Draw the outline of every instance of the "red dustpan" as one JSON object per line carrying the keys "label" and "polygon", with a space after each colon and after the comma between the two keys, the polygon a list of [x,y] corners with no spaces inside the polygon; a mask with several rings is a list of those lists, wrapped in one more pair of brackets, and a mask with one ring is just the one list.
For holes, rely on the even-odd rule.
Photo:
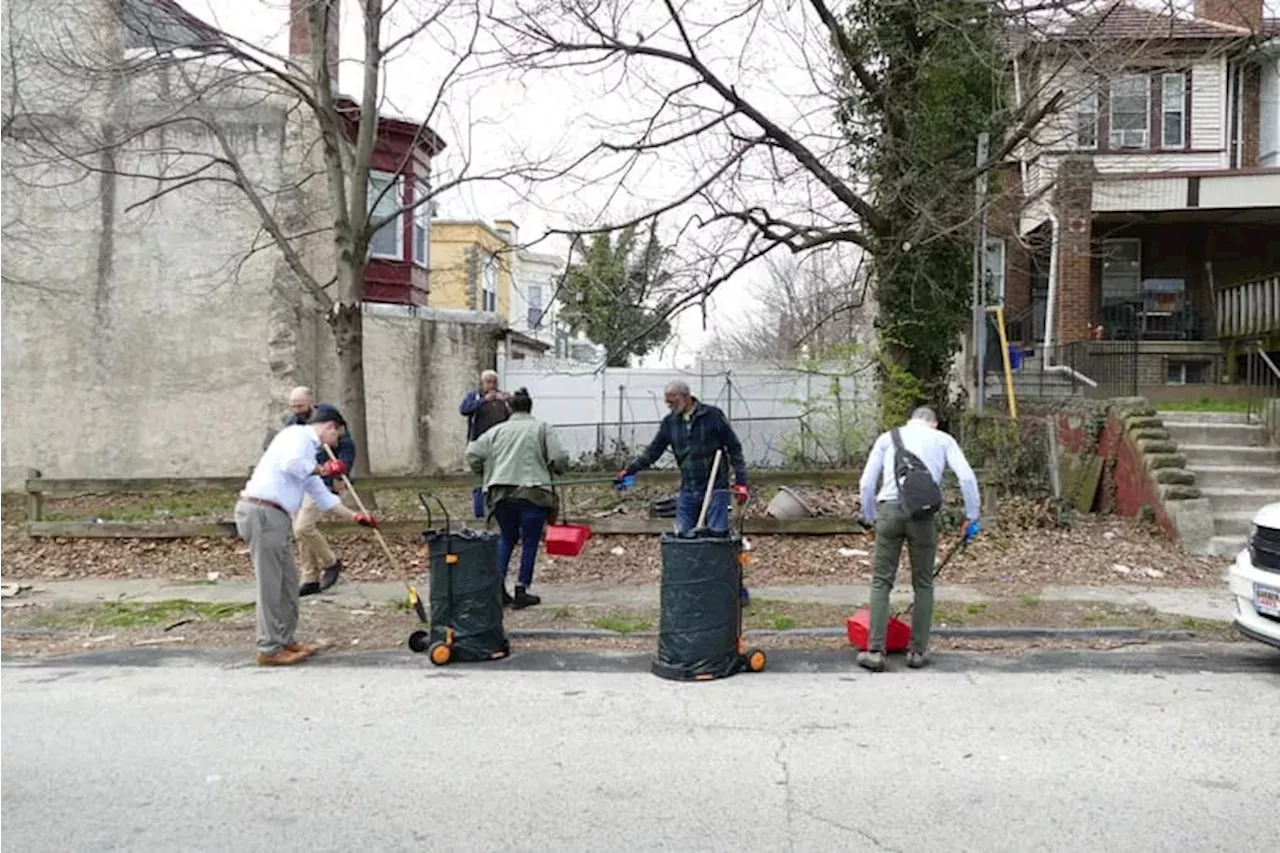
{"label": "red dustpan", "polygon": [[[884,652],[889,653],[902,652],[909,648],[911,637],[911,629],[909,624],[900,618],[908,614],[911,609],[911,605],[897,615],[891,615],[887,623]],[[847,634],[849,643],[860,651],[867,651],[869,647],[870,633],[870,613],[869,606],[864,605],[853,612],[846,620]],[[935,579],[953,556],[966,546],[969,540],[963,537],[950,548],[933,573]]]}

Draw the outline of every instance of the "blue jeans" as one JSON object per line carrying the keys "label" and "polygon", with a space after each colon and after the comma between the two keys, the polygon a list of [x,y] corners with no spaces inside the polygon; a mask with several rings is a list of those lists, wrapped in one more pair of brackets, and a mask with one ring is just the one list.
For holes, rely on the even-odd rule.
{"label": "blue jeans", "polygon": [[[695,529],[705,495],[703,491],[680,490],[676,500],[676,526],[678,535]],[[725,490],[718,490],[713,493],[707,515],[706,526],[709,530],[720,531],[729,530],[729,493]]]}
{"label": "blue jeans", "polygon": [[[678,535],[695,529],[705,495],[705,491],[695,491],[681,490],[676,497],[676,522]],[[706,527],[713,531],[728,531],[730,526],[729,519],[730,493],[726,490],[717,490],[713,492],[707,514]],[[740,601],[742,606],[749,604],[749,592],[743,584],[740,588]]]}
{"label": "blue jeans", "polygon": [[537,556],[548,513],[547,509],[523,500],[501,500],[494,508],[494,517],[500,529],[499,559],[504,583],[508,573],[510,559],[517,543],[522,543],[520,565],[517,582],[519,586],[527,588],[531,585]]}

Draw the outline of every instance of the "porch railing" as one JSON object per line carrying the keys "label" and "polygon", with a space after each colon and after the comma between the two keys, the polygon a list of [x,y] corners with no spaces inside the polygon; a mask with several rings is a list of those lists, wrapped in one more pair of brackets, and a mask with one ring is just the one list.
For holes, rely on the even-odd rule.
{"label": "porch railing", "polygon": [[1226,340],[1236,338],[1265,336],[1280,332],[1280,273],[1220,288],[1215,293],[1218,338]]}

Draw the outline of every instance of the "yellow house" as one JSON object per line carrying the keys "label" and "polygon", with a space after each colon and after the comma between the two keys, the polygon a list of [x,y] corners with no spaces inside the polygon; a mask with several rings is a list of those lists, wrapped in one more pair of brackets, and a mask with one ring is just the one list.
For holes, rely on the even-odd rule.
{"label": "yellow house", "polygon": [[493,312],[504,318],[508,316],[511,301],[513,244],[516,238],[516,225],[508,221],[496,221],[493,227],[481,221],[433,220],[431,224],[430,249],[430,292],[427,303],[432,307]]}

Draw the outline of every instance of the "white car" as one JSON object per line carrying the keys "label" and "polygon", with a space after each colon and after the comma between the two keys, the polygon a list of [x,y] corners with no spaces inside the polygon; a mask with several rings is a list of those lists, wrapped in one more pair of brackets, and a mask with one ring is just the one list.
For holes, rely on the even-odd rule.
{"label": "white car", "polygon": [[1229,587],[1236,604],[1235,628],[1246,637],[1280,648],[1280,501],[1263,506],[1254,517],[1247,548],[1239,553],[1230,569]]}

